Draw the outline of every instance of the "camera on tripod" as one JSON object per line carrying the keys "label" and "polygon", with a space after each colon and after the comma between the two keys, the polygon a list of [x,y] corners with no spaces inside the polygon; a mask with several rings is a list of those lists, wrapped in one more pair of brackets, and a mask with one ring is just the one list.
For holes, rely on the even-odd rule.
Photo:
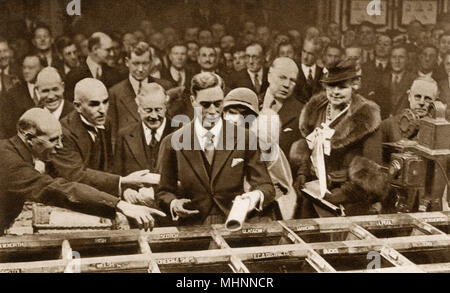
{"label": "camera on tripod", "polygon": [[[438,211],[442,211],[444,206],[449,204],[443,200],[448,201],[449,197],[443,194],[448,183],[447,171],[448,173],[447,161],[450,156],[450,124],[445,118],[446,106],[438,101],[436,101],[431,104],[428,117],[420,119],[409,110],[405,110],[400,120],[400,130],[404,139],[398,142],[384,144],[390,149],[391,155],[389,167],[389,181],[396,193],[397,198],[396,205],[397,212]],[[409,139],[417,134],[415,141]]]}

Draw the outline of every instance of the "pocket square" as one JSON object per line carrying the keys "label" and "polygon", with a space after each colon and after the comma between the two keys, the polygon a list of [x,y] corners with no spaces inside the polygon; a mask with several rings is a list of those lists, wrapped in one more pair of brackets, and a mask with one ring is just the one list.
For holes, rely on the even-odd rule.
{"label": "pocket square", "polygon": [[291,128],[286,128],[282,131],[285,132],[290,132],[294,130]]}
{"label": "pocket square", "polygon": [[232,168],[241,163],[244,162],[244,159],[240,158],[234,158],[232,161],[231,166]]}

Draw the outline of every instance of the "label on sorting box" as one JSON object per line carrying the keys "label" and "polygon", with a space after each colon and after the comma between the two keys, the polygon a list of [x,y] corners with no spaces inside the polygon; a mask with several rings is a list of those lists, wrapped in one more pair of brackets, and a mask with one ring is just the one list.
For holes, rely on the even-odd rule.
{"label": "label on sorting box", "polygon": [[0,273],[22,273],[22,269],[18,268],[14,268],[16,269],[0,269]]}
{"label": "label on sorting box", "polygon": [[390,219],[385,219],[377,221],[377,225],[380,226],[388,226],[393,225],[393,221]]}
{"label": "label on sorting box", "polygon": [[108,242],[108,238],[96,238],[95,240],[94,238],[94,243],[103,244]]}
{"label": "label on sorting box", "polygon": [[253,255],[253,259],[261,259],[274,258],[290,256],[291,254],[291,252],[287,251],[282,251],[280,252],[268,252],[254,253]]}
{"label": "label on sorting box", "polygon": [[97,269],[119,269],[123,266],[121,264],[109,262],[106,262],[102,263],[96,263],[89,266],[94,267]]}
{"label": "label on sorting box", "polygon": [[159,239],[164,240],[179,240],[179,232],[177,228],[175,227],[171,227],[169,228],[164,228],[164,233],[160,233],[159,235]]}
{"label": "label on sorting box", "polygon": [[330,249],[323,249],[323,254],[337,254],[339,253],[339,249],[337,248],[332,248]]}
{"label": "label on sorting box", "polygon": [[25,247],[25,243],[23,242],[11,242],[9,243],[0,243],[0,249],[17,248]]}
{"label": "label on sorting box", "polygon": [[316,226],[312,225],[305,225],[303,226],[297,226],[295,230],[298,232],[301,231],[309,231],[316,230]]}
{"label": "label on sorting box", "polygon": [[424,218],[423,221],[429,223],[443,222],[447,222],[449,220],[446,218]]}
{"label": "label on sorting box", "polygon": [[414,242],[412,243],[412,247],[416,248],[423,247],[431,247],[433,246],[432,242],[428,241],[422,241],[418,242]]}
{"label": "label on sorting box", "polygon": [[264,233],[264,229],[262,228],[244,228],[243,230],[242,228],[242,233],[245,234],[259,234]]}
{"label": "label on sorting box", "polygon": [[192,263],[194,262],[194,258],[192,257],[175,257],[173,258],[165,258],[156,260],[157,264],[160,265],[179,264],[183,264]]}

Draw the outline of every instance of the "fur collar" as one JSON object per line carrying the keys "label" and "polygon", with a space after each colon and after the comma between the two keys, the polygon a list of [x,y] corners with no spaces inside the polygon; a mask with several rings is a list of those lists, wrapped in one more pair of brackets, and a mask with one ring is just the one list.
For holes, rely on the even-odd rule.
{"label": "fur collar", "polygon": [[[381,122],[380,111],[379,106],[374,102],[366,99],[358,94],[353,94],[352,102],[348,111],[338,122],[333,128],[335,129],[335,133],[331,140],[331,145],[333,149],[338,149],[343,148],[357,142],[367,135],[376,131]],[[305,137],[315,130],[314,129],[320,112],[325,108],[328,103],[325,92],[322,92],[310,98],[312,99],[306,104],[301,113],[299,123],[301,133]]]}

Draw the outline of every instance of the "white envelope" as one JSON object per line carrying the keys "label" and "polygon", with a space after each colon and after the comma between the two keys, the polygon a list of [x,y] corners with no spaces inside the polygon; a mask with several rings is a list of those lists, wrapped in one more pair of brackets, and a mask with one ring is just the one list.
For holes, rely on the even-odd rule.
{"label": "white envelope", "polygon": [[294,130],[291,128],[286,128],[282,131],[285,132],[290,132]]}
{"label": "white envelope", "polygon": [[244,159],[240,158],[233,158],[231,165],[232,168],[239,164],[244,162]]}

